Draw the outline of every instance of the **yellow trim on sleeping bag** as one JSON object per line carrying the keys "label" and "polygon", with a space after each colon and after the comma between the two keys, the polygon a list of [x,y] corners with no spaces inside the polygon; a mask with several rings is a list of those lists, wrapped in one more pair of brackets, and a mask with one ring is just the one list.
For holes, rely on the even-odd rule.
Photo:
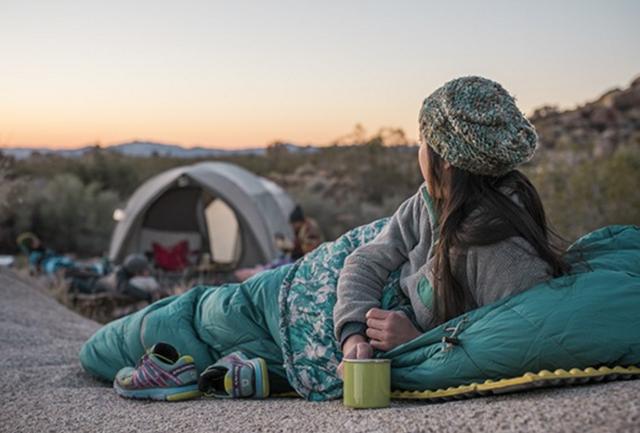
{"label": "yellow trim on sleeping bag", "polygon": [[[591,367],[583,369],[574,368],[569,370],[560,369],[553,371],[543,370],[537,373],[527,373],[518,377],[502,379],[496,381],[488,380],[480,384],[474,383],[445,389],[418,391],[406,391],[396,390],[392,392],[391,398],[398,399],[444,401],[527,390],[551,386],[574,385],[612,380],[640,378],[640,368],[636,366],[625,367],[617,366],[612,368],[606,367],[595,368]],[[294,392],[275,394],[272,396],[278,398],[289,397],[300,397]]]}
{"label": "yellow trim on sleeping bag", "polygon": [[640,368],[633,366],[625,367],[617,366],[612,368],[606,367],[594,368],[590,367],[583,369],[573,368],[568,371],[561,369],[553,371],[543,370],[537,373],[526,373],[522,376],[494,381],[488,380],[480,384],[476,383],[443,389],[420,391],[392,391],[392,398],[401,399],[445,400],[466,398],[494,394],[498,394],[531,389],[547,386],[573,385],[607,380],[628,379],[640,377]]}

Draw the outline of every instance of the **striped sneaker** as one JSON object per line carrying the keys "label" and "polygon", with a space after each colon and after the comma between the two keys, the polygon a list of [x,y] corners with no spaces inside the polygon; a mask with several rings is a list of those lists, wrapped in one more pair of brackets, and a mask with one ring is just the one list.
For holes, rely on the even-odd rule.
{"label": "striped sneaker", "polygon": [[181,356],[173,346],[165,343],[157,343],[139,361],[137,367],[125,367],[118,372],[114,381],[114,389],[121,396],[127,398],[175,401],[195,398],[201,395],[198,389],[197,381],[198,377],[192,356],[187,355]]}
{"label": "striped sneaker", "polygon": [[268,372],[266,362],[261,358],[249,359],[244,353],[237,351],[222,358],[206,369],[200,376],[198,382],[200,391],[206,396],[228,398],[248,398],[261,399],[269,396],[269,387]]}

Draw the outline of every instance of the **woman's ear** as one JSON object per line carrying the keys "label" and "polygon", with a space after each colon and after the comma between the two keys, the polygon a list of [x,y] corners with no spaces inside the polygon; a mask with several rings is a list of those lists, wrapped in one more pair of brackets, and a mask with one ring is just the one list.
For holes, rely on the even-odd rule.
{"label": "woman's ear", "polygon": [[452,167],[450,163],[446,161],[444,161],[444,168],[447,170],[451,169],[451,167]]}

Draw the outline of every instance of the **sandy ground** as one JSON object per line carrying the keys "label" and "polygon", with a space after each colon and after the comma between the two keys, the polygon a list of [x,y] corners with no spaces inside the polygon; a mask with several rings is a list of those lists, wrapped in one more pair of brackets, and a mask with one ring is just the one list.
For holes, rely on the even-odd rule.
{"label": "sandy ground", "polygon": [[76,356],[82,342],[100,326],[70,311],[33,286],[32,282],[22,280],[9,272],[0,270],[0,432],[191,432],[364,432],[527,432],[640,432],[640,380],[532,391],[523,393],[436,404],[395,402],[390,409],[357,411],[344,408],[340,401],[312,403],[296,399],[273,399],[266,401],[197,400],[178,403],[138,402],[119,398],[108,385],[95,380],[82,371]]}

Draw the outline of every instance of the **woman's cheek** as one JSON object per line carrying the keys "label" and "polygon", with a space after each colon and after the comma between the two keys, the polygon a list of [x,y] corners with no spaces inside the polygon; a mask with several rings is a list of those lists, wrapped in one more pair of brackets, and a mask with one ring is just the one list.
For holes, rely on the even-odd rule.
{"label": "woman's cheek", "polygon": [[428,176],[427,177],[428,170],[428,161],[427,157],[426,146],[425,144],[421,144],[419,148],[419,155],[418,153],[419,164],[422,176],[426,183]]}

